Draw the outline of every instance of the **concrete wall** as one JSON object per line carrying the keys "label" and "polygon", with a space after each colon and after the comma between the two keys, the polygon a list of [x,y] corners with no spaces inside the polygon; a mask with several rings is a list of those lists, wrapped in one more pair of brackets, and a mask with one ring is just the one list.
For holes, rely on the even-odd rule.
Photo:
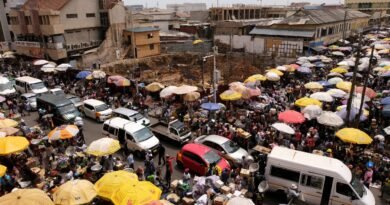
{"label": "concrete wall", "polygon": [[183,40],[185,41],[169,42],[161,42],[161,48],[162,53],[181,52],[193,52],[206,53],[210,52],[213,45],[213,42],[211,41],[205,41],[201,44],[195,45],[192,44],[193,40]]}
{"label": "concrete wall", "polygon": [[230,45],[232,41],[232,50],[243,49],[245,52],[250,53],[262,54],[264,51],[264,39],[259,37],[252,38],[252,36],[246,35],[241,35],[243,36],[237,35],[232,35],[234,36],[226,35],[215,35],[215,40],[227,45]]}
{"label": "concrete wall", "polygon": [[[151,32],[145,32],[135,33],[135,45],[143,45],[155,43],[160,43],[160,40],[159,31],[153,31]],[[148,38],[148,34],[149,34],[151,33],[153,34],[153,38]]]}
{"label": "concrete wall", "polygon": [[119,24],[126,23],[126,15],[127,15],[125,6],[122,4],[118,3],[111,9],[110,9],[108,13],[109,13],[110,24]]}
{"label": "concrete wall", "polygon": [[[60,18],[65,30],[74,29],[89,28],[96,27],[100,27],[100,22],[99,5],[97,0],[72,0],[64,6],[61,10]],[[79,16],[76,18],[67,18],[66,15],[68,14],[76,14]],[[86,14],[88,13],[95,13],[95,17],[86,18]]]}
{"label": "concrete wall", "polygon": [[101,37],[100,30],[96,28],[93,28],[89,29],[85,29],[74,31],[66,31],[64,34],[65,40],[67,45],[74,44],[84,43],[88,43],[92,41],[97,41],[101,40]]}

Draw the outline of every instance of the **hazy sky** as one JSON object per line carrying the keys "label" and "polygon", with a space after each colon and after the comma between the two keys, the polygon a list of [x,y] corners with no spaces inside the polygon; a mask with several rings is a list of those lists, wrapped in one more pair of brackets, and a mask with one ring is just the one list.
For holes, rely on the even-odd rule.
{"label": "hazy sky", "polygon": [[[156,7],[165,8],[166,3],[167,4],[176,3],[187,3],[185,2],[194,3],[207,3],[208,7],[215,6],[217,5],[217,0],[124,0],[124,1],[126,5],[139,4],[143,4],[144,6],[151,7]],[[309,2],[313,4],[319,4],[323,3],[330,4],[339,4],[345,2],[342,0],[289,0],[262,0],[262,5],[287,5],[293,2],[303,2],[301,1]],[[218,0],[218,4],[221,6],[227,6],[233,4],[239,3],[250,4],[259,4],[260,6],[261,1],[259,0]]]}

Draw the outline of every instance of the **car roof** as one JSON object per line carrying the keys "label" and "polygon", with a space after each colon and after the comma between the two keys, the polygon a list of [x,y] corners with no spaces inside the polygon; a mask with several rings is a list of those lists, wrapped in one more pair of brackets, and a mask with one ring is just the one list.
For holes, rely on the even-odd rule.
{"label": "car roof", "polygon": [[88,99],[84,101],[85,104],[89,104],[93,106],[95,106],[105,104],[104,102],[99,100],[93,99]]}
{"label": "car roof", "polygon": [[48,94],[44,94],[37,98],[39,100],[41,100],[47,102],[52,103],[58,106],[68,105],[73,103],[68,99],[67,100],[64,96],[60,95]]}
{"label": "car roof", "polygon": [[54,89],[50,89],[50,91],[59,91],[63,89],[60,88],[52,88]]}
{"label": "car roof", "polygon": [[38,79],[28,76],[24,76],[16,78],[16,80],[21,81],[32,83],[34,83],[43,82],[39,79]]}
{"label": "car roof", "polygon": [[67,99],[76,98],[80,98],[78,96],[70,94],[66,94],[65,96]]}
{"label": "car roof", "polygon": [[126,131],[133,132],[137,131],[144,128],[145,127],[141,125],[125,119],[119,117],[115,117],[105,121],[104,124],[107,124],[113,127],[118,128],[124,128]]}
{"label": "car roof", "polygon": [[229,139],[228,139],[225,137],[224,137],[217,135],[209,135],[205,137],[201,140],[204,141],[210,141],[218,144],[222,144],[226,142],[227,141],[229,141]]}
{"label": "car roof", "polygon": [[203,156],[212,149],[206,146],[201,144],[191,143],[190,143],[183,146],[182,151],[186,151],[194,153],[198,155]]}
{"label": "car roof", "polygon": [[112,111],[114,112],[122,114],[129,116],[131,116],[138,113],[137,111],[122,107],[120,107]]}
{"label": "car roof", "polygon": [[25,94],[20,95],[26,97],[27,98],[32,97],[37,95],[33,93],[23,93]]}

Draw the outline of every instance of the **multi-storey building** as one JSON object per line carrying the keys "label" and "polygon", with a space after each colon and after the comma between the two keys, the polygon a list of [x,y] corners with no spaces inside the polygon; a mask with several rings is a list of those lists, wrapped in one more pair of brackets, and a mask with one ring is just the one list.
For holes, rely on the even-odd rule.
{"label": "multi-storey building", "polygon": [[98,46],[104,38],[104,32],[109,25],[108,14],[107,10],[119,0],[28,0],[19,8],[14,8],[9,11],[8,15],[10,32],[13,43],[13,48],[17,53],[36,58],[48,58],[54,60],[63,59]]}
{"label": "multi-storey building", "polygon": [[385,13],[390,14],[390,0],[345,0],[345,4],[348,8],[361,11],[369,14],[373,14],[376,12],[383,12],[385,15]]}

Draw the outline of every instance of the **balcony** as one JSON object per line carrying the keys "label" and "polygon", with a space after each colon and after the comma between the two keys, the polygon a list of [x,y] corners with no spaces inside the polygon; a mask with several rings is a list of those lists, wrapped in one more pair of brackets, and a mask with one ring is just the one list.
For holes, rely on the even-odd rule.
{"label": "balcony", "polygon": [[36,58],[43,58],[44,56],[43,48],[42,48],[40,43],[39,42],[21,41],[17,41],[13,42],[13,47],[18,54]]}
{"label": "balcony", "polygon": [[64,49],[63,48],[57,49],[48,48],[46,51],[47,54],[51,59],[56,60],[63,59],[67,57],[67,51]]}
{"label": "balcony", "polygon": [[62,24],[55,24],[51,25],[40,25],[40,27],[42,34],[48,36],[53,35],[60,34],[64,33],[64,28]]}

